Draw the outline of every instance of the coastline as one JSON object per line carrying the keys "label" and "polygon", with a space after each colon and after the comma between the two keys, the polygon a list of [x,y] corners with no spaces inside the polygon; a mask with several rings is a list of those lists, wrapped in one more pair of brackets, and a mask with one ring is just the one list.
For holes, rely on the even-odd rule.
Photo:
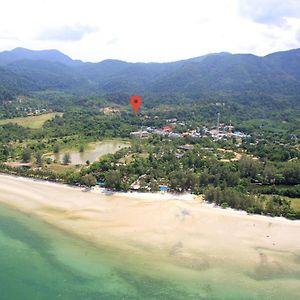
{"label": "coastline", "polygon": [[[257,214],[250,214],[243,210],[238,210],[230,207],[224,208],[215,204],[204,201],[203,195],[196,195],[188,192],[184,193],[158,192],[117,191],[101,187],[94,187],[90,188],[59,182],[37,178],[26,177],[12,174],[2,173],[0,171],[0,185],[1,183],[1,178],[7,178],[16,179],[17,182],[35,183],[55,188],[60,187],[69,188],[67,189],[94,195],[102,195],[106,197],[123,197],[127,199],[137,200],[158,201],[185,201],[197,203],[202,210],[208,209],[211,213],[247,217],[273,222],[284,223],[295,223],[300,225],[300,220],[292,220],[282,217],[275,217]],[[2,202],[1,195],[1,189],[0,192],[0,202]]]}
{"label": "coastline", "polygon": [[[106,188],[97,186],[90,188],[59,182],[39,178],[27,177],[14,174],[4,173],[0,172],[0,181],[1,177],[14,178],[18,180],[31,182],[35,182],[51,186],[54,188],[57,186],[67,187],[79,191],[94,194],[98,194],[102,195],[109,196],[125,197],[129,199],[140,199],[152,201],[164,201],[171,200],[188,201],[192,201],[196,202],[201,205],[202,208],[208,208],[220,213],[245,216],[249,216],[254,217],[268,221],[285,222],[291,222],[300,224],[300,220],[294,220],[288,219],[284,217],[274,217],[265,215],[255,214],[250,214],[243,210],[238,210],[230,207],[224,208],[213,203],[209,203],[204,200],[202,195],[197,195],[187,192],[183,193],[161,192],[153,192],[123,191],[116,191]],[[1,203],[1,197],[0,200]]]}
{"label": "coastline", "polygon": [[116,254],[121,261],[141,262],[137,268],[154,273],[161,269],[160,275],[166,278],[171,277],[180,281],[184,278],[186,283],[190,277],[197,290],[197,277],[214,282],[216,277],[225,282],[227,274],[231,274],[230,284],[234,286],[232,280],[237,281],[239,286],[251,291],[257,289],[263,294],[266,289],[271,292],[279,286],[281,295],[288,293],[297,295],[297,286],[300,280],[300,242],[299,238],[300,228],[300,221],[294,221],[283,218],[254,215],[249,215],[245,212],[228,209],[216,208],[212,205],[201,202],[201,198],[188,194],[183,195],[138,193],[110,192],[101,188],[89,191],[78,187],[21,177],[0,174],[0,206],[13,209],[49,224],[65,234],[91,243],[100,253],[104,251]]}

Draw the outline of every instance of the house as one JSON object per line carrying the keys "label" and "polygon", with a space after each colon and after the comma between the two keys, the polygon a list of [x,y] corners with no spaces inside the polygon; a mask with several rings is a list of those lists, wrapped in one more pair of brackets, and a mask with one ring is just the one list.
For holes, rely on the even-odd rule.
{"label": "house", "polygon": [[[148,175],[144,174],[140,176],[139,177],[139,178],[133,182],[130,186],[131,191],[132,190],[136,190],[136,191],[141,189],[142,185],[141,187],[141,179],[145,178]],[[146,186],[145,188],[147,188]]]}
{"label": "house", "polygon": [[240,139],[251,137],[251,136],[239,131],[236,131],[232,133],[232,137],[237,138],[242,138]]}
{"label": "house", "polygon": [[168,192],[169,188],[169,187],[164,185],[160,185],[159,188],[160,191],[164,192]]}
{"label": "house", "polygon": [[234,127],[235,126],[230,125],[226,125],[228,126],[225,126],[224,130],[228,131],[230,133],[233,131]]}
{"label": "house", "polygon": [[137,131],[135,132],[131,132],[130,134],[131,138],[140,138],[138,139],[144,138],[148,138],[149,136],[149,132],[145,131]]}
{"label": "house", "polygon": [[189,144],[184,145],[180,146],[177,148],[187,151],[195,149],[194,148],[194,146]]}
{"label": "house", "polygon": [[182,137],[182,135],[178,133],[174,133],[172,131],[169,135],[169,137],[174,138],[178,138]]}
{"label": "house", "polygon": [[157,129],[153,131],[155,132],[154,133],[158,135],[164,136],[168,134],[168,133],[162,130],[158,129]]}
{"label": "house", "polygon": [[110,107],[105,107],[100,110],[106,115],[114,114],[119,113],[120,113],[120,108],[116,106],[108,106]]}
{"label": "house", "polygon": [[200,138],[201,137],[201,133],[197,132],[194,132],[194,134],[193,132],[191,136],[195,138]]}
{"label": "house", "polygon": [[162,130],[167,133],[173,132],[172,131],[174,128],[174,126],[168,125],[166,126],[164,126]]}
{"label": "house", "polygon": [[183,132],[182,135],[183,137],[190,136],[190,133],[188,132]]}
{"label": "house", "polygon": [[131,190],[139,190],[140,188],[141,187],[139,182],[137,183],[133,183],[130,187]]}
{"label": "house", "polygon": [[177,118],[170,118],[172,119],[167,119],[166,122],[169,123],[176,123],[177,122]]}
{"label": "house", "polygon": [[210,147],[202,147],[201,150],[210,152],[214,152],[214,148]]}
{"label": "house", "polygon": [[219,138],[220,133],[218,129],[213,129],[209,131],[209,134],[214,138]]}

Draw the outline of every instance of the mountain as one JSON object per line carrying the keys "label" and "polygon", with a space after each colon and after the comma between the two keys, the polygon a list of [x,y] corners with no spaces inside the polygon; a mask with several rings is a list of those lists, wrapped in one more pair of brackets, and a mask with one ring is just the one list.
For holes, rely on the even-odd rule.
{"label": "mountain", "polygon": [[14,95],[41,90],[59,90],[71,92],[81,92],[87,95],[94,93],[136,93],[158,95],[165,94],[184,95],[188,97],[199,98],[209,95],[214,96],[224,95],[228,97],[233,96],[238,100],[238,94],[242,96],[252,94],[278,98],[292,97],[298,104],[300,95],[300,49],[273,53],[263,57],[247,54],[215,53],[180,61],[165,63],[130,63],[118,60],[107,60],[97,63],[85,63],[73,60],[64,54],[56,50],[49,50],[35,51],[22,48],[18,48],[0,53],[0,94],[9,94]]}
{"label": "mountain", "polygon": [[39,90],[39,88],[37,84],[33,81],[32,80],[15,73],[12,71],[7,69],[0,66],[0,100],[12,100],[16,95],[21,94],[35,90]]}
{"label": "mountain", "polygon": [[10,51],[5,51],[0,53],[0,65],[4,65],[21,60],[42,60],[50,62],[57,62],[62,63],[67,65],[71,65],[83,63],[80,61],[72,60],[71,58],[57,50],[31,50],[19,47],[14,49]]}
{"label": "mountain", "polygon": [[272,66],[280,68],[280,69],[294,78],[298,80],[300,80],[300,49],[292,49],[294,50],[284,51],[278,52],[267,55],[264,59]]}
{"label": "mountain", "polygon": [[8,70],[34,83],[40,89],[55,89],[70,90],[78,86],[83,86],[86,79],[78,74],[78,72],[74,72],[73,68],[65,64],[57,62],[53,62],[45,60],[28,60],[24,59],[17,61],[13,62],[5,66],[7,70]]}
{"label": "mountain", "polygon": [[172,74],[169,74],[156,83],[152,88],[158,92],[167,92],[200,93],[212,91],[219,92],[240,92],[253,91],[267,93],[294,94],[300,92],[300,81],[290,72],[285,71],[280,67],[280,63],[272,63],[264,58],[248,54],[236,54],[238,55],[214,56],[208,56],[200,62],[190,62],[183,65]]}

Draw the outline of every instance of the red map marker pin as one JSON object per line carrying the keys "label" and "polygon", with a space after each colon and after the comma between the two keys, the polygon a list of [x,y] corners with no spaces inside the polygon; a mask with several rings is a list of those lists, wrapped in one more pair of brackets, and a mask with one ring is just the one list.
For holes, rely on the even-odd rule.
{"label": "red map marker pin", "polygon": [[142,103],[142,100],[141,96],[137,95],[133,95],[132,97],[131,95],[130,102],[131,104],[135,113],[137,113]]}

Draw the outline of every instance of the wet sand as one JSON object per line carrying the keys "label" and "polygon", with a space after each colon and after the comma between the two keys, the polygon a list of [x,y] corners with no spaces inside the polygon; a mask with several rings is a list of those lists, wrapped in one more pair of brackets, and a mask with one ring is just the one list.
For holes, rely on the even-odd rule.
{"label": "wet sand", "polygon": [[292,221],[282,218],[273,218],[264,216],[252,215],[229,209],[225,210],[213,207],[201,201],[201,197],[186,195],[127,193],[110,193],[100,189],[90,191],[65,185],[6,175],[0,175],[0,203],[25,213],[39,218],[71,234],[77,235],[99,246],[109,246],[136,255],[156,257],[171,263],[175,266],[185,269],[200,271],[228,266],[237,270],[241,269],[246,272],[248,277],[256,281],[265,280],[274,280],[284,277],[292,278],[291,282],[285,282],[286,288],[296,293],[300,280],[300,221]]}

